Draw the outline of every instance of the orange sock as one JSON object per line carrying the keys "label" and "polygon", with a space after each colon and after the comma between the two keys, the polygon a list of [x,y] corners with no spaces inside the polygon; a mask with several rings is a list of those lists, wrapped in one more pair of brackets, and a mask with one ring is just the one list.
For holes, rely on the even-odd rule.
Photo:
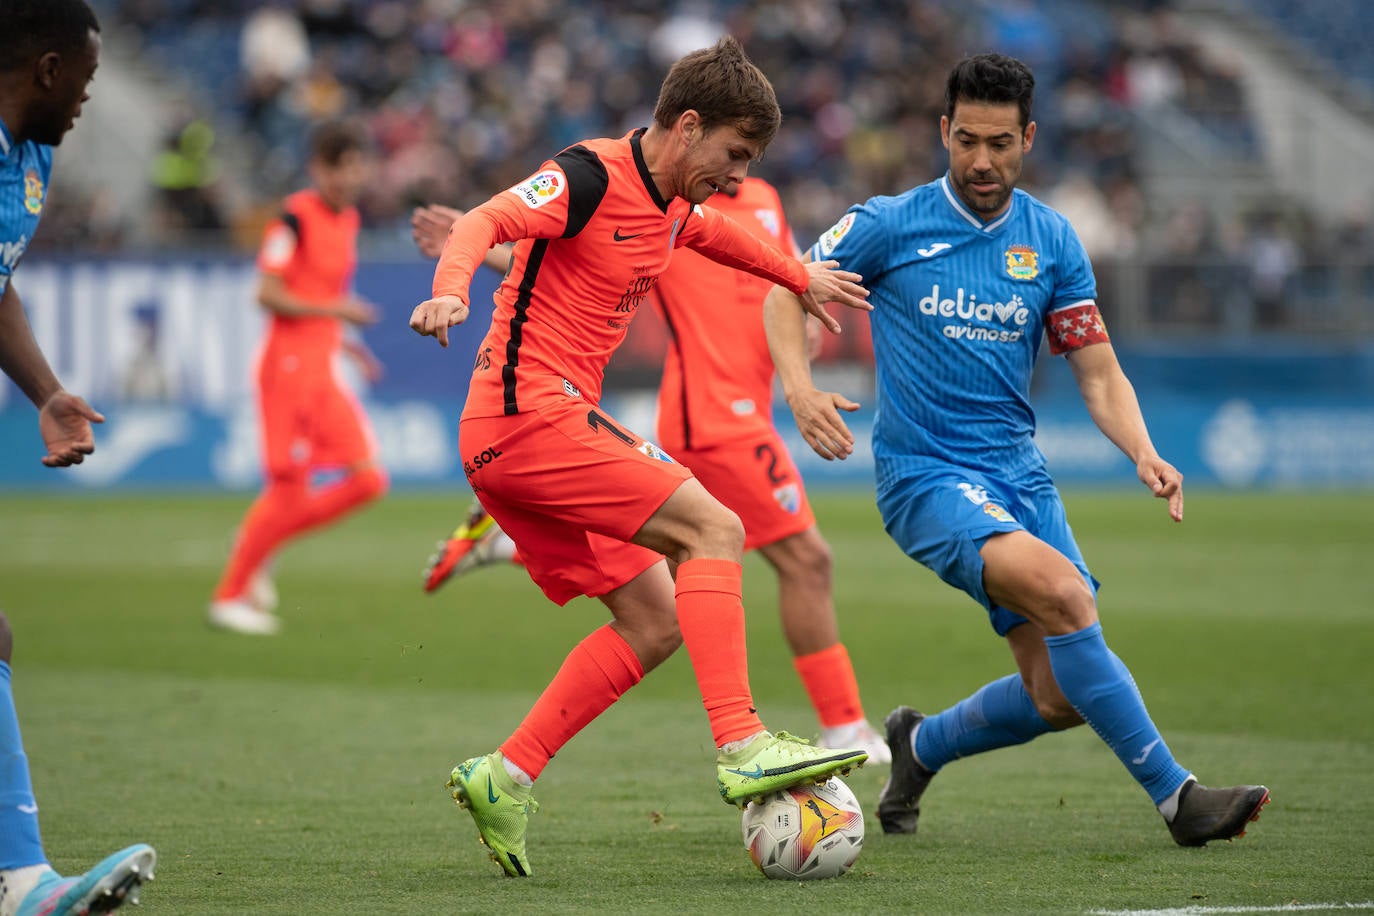
{"label": "orange sock", "polygon": [[826,728],[849,724],[864,718],[857,682],[847,650],[843,644],[838,642],[828,648],[794,658],[794,665],[817,713],[821,726]]}
{"label": "orange sock", "polygon": [[690,657],[717,747],[751,736],[764,729],[753,703],[748,680],[744,609],[742,603],[742,566],[729,560],[698,558],[681,563],[677,570],[676,591],[679,626]]}
{"label": "orange sock", "polygon": [[609,624],[595,630],[574,648],[517,729],[500,747],[503,756],[534,779],[559,749],[577,733],[644,677],[644,670],[633,650]]}
{"label": "orange sock", "polygon": [[307,498],[305,478],[273,478],[253,503],[241,524],[232,552],[213,597],[215,601],[236,599],[242,596],[253,573],[294,530]]}
{"label": "orange sock", "polygon": [[303,476],[294,475],[273,478],[245,516],[228,563],[213,596],[215,601],[234,599],[242,596],[253,573],[286,541],[292,537],[336,519],[352,509],[381,495],[387,488],[387,477],[381,469],[372,467],[349,476],[336,484],[311,493]]}

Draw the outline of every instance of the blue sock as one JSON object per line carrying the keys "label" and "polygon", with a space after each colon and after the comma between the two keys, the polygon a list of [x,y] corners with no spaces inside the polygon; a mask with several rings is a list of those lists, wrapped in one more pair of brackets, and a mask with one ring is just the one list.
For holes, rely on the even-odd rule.
{"label": "blue sock", "polygon": [[1052,670],[1061,691],[1081,716],[1106,743],[1157,806],[1178,789],[1189,775],[1175,760],[1150,718],[1129,670],[1108,648],[1102,635],[1100,623],[1096,623],[1078,632],[1045,638]]}
{"label": "blue sock", "polygon": [[23,749],[11,686],[11,670],[8,662],[0,661],[0,870],[4,870],[46,863],[40,837],[36,803],[32,790],[26,756]]}
{"label": "blue sock", "polygon": [[916,732],[915,750],[917,758],[926,769],[937,771],[945,764],[955,759],[999,748],[1024,743],[1053,729],[1040,715],[1025,689],[1020,674],[1013,674],[988,684],[955,705],[922,721]]}

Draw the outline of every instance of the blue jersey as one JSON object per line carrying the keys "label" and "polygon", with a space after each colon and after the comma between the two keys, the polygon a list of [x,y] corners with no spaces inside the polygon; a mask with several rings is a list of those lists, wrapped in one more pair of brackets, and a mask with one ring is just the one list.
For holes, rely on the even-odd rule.
{"label": "blue jersey", "polygon": [[0,296],[6,291],[11,276],[33,237],[41,216],[52,168],[53,151],[51,147],[33,142],[15,143],[6,125],[0,122]]}
{"label": "blue jersey", "polygon": [[[872,442],[880,481],[931,459],[1010,476],[1044,464],[1044,458],[1032,439],[1036,423],[1029,401],[1030,379],[1047,322],[1058,351],[1106,338],[1095,307],[1096,284],[1085,250],[1066,218],[1023,191],[1014,190],[1008,211],[986,224],[959,199],[947,176],[894,197],[875,197],[853,208],[810,249],[813,261],[836,259],[842,268],[861,274],[874,308],[870,314],[877,372],[877,405]],[[1069,318],[1093,323],[1093,333],[1075,338],[1055,337],[1054,326],[1072,323]]]}

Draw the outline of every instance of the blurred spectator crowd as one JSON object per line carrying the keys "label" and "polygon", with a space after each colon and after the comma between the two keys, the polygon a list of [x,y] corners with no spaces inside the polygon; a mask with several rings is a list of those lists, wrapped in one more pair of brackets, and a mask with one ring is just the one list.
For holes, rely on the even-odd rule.
{"label": "blurred spectator crowd", "polygon": [[[1240,82],[1224,63],[1211,60],[1178,31],[1165,0],[1096,3],[1088,0],[404,0],[95,0],[109,46],[171,74],[190,89],[168,102],[165,146],[147,170],[158,200],[156,243],[248,248],[279,198],[303,183],[304,142],[312,122],[346,115],[363,119],[375,137],[379,171],[362,205],[371,251],[403,251],[410,207],[426,201],[471,206],[525,176],[556,151],[583,138],[617,134],[649,122],[658,84],[672,60],[729,32],[737,36],[777,89],[785,126],[756,170],[778,186],[803,245],[857,201],[929,181],[946,168],[937,130],[947,69],[964,54],[995,48],[1026,60],[1037,74],[1036,149],[1027,160],[1023,185],[1069,214],[1099,265],[1149,255],[1217,261],[1228,271],[1223,284],[1253,284],[1256,304],[1269,301],[1299,272],[1310,227],[1297,212],[1265,212],[1225,226],[1197,206],[1159,212],[1142,182],[1137,139],[1140,112],[1165,106],[1224,140],[1240,157],[1259,155]],[[1173,277],[1149,306],[1157,319],[1222,321],[1226,305],[1204,279]],[[75,203],[56,209],[43,231],[49,246],[119,248],[118,219],[95,222]],[[1253,322],[1283,321],[1257,304]]]}

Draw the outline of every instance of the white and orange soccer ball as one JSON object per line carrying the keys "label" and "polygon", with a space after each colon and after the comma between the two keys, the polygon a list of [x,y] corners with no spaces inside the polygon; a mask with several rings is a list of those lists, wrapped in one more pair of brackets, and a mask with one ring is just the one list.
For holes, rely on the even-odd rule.
{"label": "white and orange soccer ball", "polygon": [[848,871],[860,853],[864,836],[864,817],[859,803],[852,791],[836,776],[823,784],[795,786],[748,805],[742,819],[743,840],[752,860],[766,877],[785,880],[806,880],[838,877]]}

